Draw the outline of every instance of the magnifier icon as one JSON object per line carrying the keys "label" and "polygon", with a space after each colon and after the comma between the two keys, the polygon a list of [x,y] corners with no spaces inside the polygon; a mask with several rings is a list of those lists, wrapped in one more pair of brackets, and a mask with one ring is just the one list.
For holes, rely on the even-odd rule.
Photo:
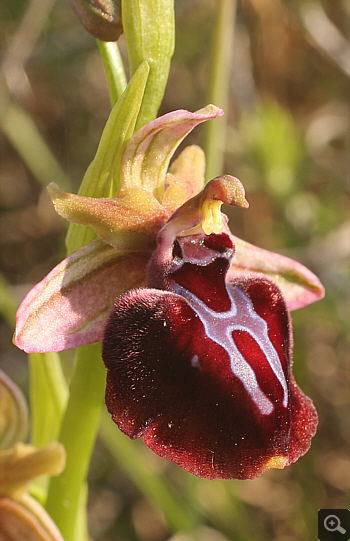
{"label": "magnifier icon", "polygon": [[338,531],[342,534],[346,534],[346,530],[341,526],[340,519],[335,515],[328,515],[324,520],[324,526],[327,530],[331,532]]}

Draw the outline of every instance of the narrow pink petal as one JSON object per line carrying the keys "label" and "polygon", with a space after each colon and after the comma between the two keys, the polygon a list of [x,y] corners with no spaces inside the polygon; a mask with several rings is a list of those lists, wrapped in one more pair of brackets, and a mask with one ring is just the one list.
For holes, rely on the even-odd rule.
{"label": "narrow pink petal", "polygon": [[249,275],[254,276],[262,274],[271,279],[276,283],[281,290],[286,301],[289,310],[295,310],[322,299],[324,295],[324,289],[318,278],[308,269],[299,263],[287,257],[262,249],[231,235],[231,238],[236,248],[235,256],[232,261],[227,278],[229,282],[236,278]]}
{"label": "narrow pink petal", "polygon": [[30,291],[23,301],[17,313],[17,323],[14,341],[17,346],[27,352],[38,352],[59,351],[101,340],[106,319],[113,305],[115,297],[132,288],[145,285],[145,270],[149,256],[148,252],[135,252],[119,251],[97,239],[78,250],[59,264],[38,284]]}
{"label": "narrow pink petal", "polygon": [[122,187],[140,186],[153,193],[161,201],[163,197],[164,185],[170,160],[179,144],[190,131],[199,124],[207,120],[215,118],[224,114],[220,108],[213,105],[208,106],[193,113],[186,110],[180,110],[168,113],[150,122],[138,131],[127,143],[123,153],[121,164],[121,183]]}

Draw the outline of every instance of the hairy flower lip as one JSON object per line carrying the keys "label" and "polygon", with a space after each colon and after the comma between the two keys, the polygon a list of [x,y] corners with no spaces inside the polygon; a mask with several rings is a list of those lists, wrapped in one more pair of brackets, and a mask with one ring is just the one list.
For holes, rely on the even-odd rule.
{"label": "hairy flower lip", "polygon": [[[169,262],[167,244],[166,258],[163,253],[162,234],[158,238],[158,247],[148,266],[148,287],[128,292],[117,300],[107,323],[103,343],[103,358],[107,368],[106,404],[113,419],[121,430],[133,439],[142,436],[147,446],[160,456],[174,462],[192,474],[210,479],[253,478],[272,468],[282,468],[294,462],[308,450],[317,425],[317,416],[311,402],[295,384],[291,371],[291,329],[289,313],[279,289],[272,281],[262,276],[236,278],[233,282],[224,282],[232,253],[232,241],[228,233],[175,238],[174,243],[185,246],[186,256],[183,260],[177,246],[172,253],[175,265]],[[205,241],[211,251],[208,256]],[[199,261],[202,253],[204,261]]]}

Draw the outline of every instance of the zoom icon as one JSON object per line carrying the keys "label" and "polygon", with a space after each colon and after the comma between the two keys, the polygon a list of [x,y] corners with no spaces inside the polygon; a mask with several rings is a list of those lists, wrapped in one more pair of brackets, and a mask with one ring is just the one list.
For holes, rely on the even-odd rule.
{"label": "zoom icon", "polygon": [[350,541],[350,511],[347,509],[320,509],[318,512],[318,541]]}

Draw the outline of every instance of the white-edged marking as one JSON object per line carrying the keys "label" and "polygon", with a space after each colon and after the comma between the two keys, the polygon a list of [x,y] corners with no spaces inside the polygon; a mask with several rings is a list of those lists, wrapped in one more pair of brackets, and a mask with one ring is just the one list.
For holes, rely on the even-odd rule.
{"label": "white-edged marking", "polygon": [[[270,414],[274,408],[273,404],[260,388],[253,369],[238,350],[233,338],[233,331],[240,330],[249,333],[256,342],[265,356],[271,368],[281,385],[284,393],[283,406],[288,407],[288,390],[286,380],[280,360],[277,353],[268,336],[268,329],[266,321],[257,314],[249,297],[239,288],[232,286],[226,289],[231,302],[230,310],[223,312],[217,312],[209,308],[191,292],[178,284],[174,283],[173,290],[184,298],[202,321],[206,333],[209,338],[224,348],[229,356],[232,371],[240,380],[261,412],[266,415]],[[198,357],[194,356],[190,363],[198,362]]]}

